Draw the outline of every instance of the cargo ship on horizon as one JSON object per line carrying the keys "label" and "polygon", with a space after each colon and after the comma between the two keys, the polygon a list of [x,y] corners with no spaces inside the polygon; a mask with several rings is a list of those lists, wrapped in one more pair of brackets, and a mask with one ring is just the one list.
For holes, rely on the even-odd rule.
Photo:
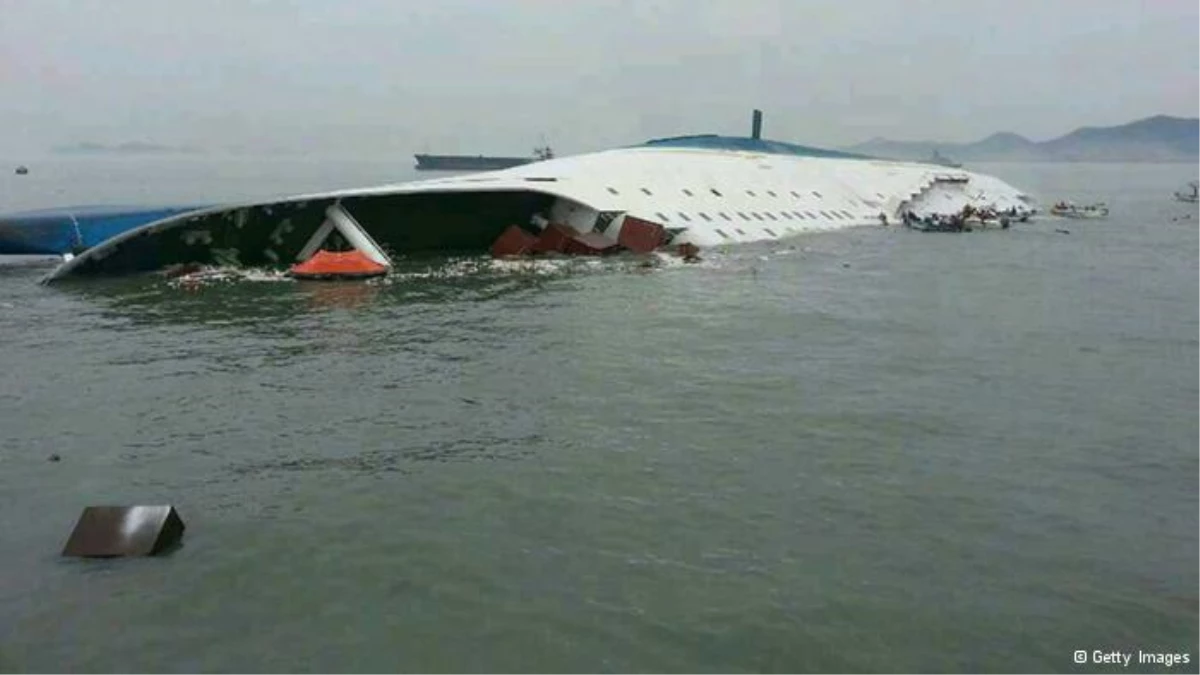
{"label": "cargo ship on horizon", "polygon": [[504,169],[554,158],[553,150],[548,146],[543,146],[535,149],[533,157],[520,157],[449,155],[416,154],[416,169],[422,171],[487,171]]}

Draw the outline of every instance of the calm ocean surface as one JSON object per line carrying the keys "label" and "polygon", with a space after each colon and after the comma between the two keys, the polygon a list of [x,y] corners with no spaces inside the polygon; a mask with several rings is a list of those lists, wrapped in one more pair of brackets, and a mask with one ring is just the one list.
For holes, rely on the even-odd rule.
{"label": "calm ocean surface", "polygon": [[[36,284],[46,266],[0,266],[0,671],[1072,671],[1074,650],[1189,653],[1191,662],[1172,672],[1198,672],[1198,232],[1196,207],[1171,201],[1171,192],[1196,176],[1194,165],[979,165],[1042,199],[1107,200],[1113,215],[1105,221],[1043,220],[1000,231],[953,235],[873,228],[810,235],[777,245],[708,252],[704,264],[644,269],[620,260],[498,268],[482,258],[409,261],[394,283],[371,286],[242,281],[185,289],[152,277],[46,288]],[[0,170],[0,211],[71,204],[220,201],[413,178],[408,156],[394,163],[180,159],[87,159],[32,162],[29,177]],[[167,558],[80,562],[57,557],[83,506],[172,502],[188,524],[183,548]]]}

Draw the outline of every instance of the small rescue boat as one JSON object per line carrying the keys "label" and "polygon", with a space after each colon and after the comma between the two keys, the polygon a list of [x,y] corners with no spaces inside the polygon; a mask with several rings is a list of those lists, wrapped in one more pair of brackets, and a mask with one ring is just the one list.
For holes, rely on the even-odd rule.
{"label": "small rescue boat", "polygon": [[1177,191],[1174,193],[1175,199],[1182,202],[1197,203],[1200,199],[1200,182],[1194,181],[1187,184],[1191,192]]}
{"label": "small rescue boat", "polygon": [[361,280],[386,275],[388,271],[387,267],[372,260],[359,250],[340,252],[333,252],[319,249],[312,257],[290,268],[289,273],[293,278],[309,280]]}
{"label": "small rescue boat", "polygon": [[1106,218],[1109,214],[1109,209],[1105,203],[1099,203],[1081,206],[1070,202],[1059,202],[1050,209],[1050,213],[1055,216],[1079,219],[1099,219]]}

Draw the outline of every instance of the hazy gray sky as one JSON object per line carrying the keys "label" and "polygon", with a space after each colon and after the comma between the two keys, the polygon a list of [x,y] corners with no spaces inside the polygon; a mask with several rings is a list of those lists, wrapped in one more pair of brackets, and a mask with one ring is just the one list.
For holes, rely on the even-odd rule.
{"label": "hazy gray sky", "polygon": [[1084,125],[1113,125],[1157,113],[1197,116],[1200,47],[1197,0],[279,0],[0,0],[0,154],[85,140],[150,142],[346,154],[422,151],[527,153],[543,137],[564,153],[635,143],[656,136],[711,132],[746,134],[752,107],[766,110],[766,137],[833,147],[876,137],[967,141],[1004,129],[1042,140]]}

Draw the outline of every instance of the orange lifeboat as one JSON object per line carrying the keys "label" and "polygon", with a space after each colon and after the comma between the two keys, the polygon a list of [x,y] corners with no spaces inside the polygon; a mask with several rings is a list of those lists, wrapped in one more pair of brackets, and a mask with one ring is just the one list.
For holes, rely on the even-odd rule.
{"label": "orange lifeboat", "polygon": [[290,268],[290,276],[299,279],[326,280],[344,280],[363,279],[382,276],[388,272],[388,268],[372,260],[360,251],[356,250],[341,252],[335,252],[320,250],[309,259]]}

